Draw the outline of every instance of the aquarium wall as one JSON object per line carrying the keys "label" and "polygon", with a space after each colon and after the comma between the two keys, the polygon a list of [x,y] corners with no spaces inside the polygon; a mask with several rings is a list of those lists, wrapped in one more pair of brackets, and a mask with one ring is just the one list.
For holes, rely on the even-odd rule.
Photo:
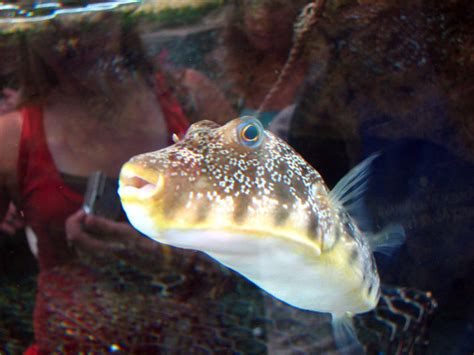
{"label": "aquarium wall", "polygon": [[474,270],[474,109],[473,105],[474,51],[474,4],[464,0],[435,3],[427,1],[230,0],[128,1],[100,2],[2,2],[0,10],[0,354],[99,353],[160,354],[472,354],[474,350],[474,291],[471,274]]}

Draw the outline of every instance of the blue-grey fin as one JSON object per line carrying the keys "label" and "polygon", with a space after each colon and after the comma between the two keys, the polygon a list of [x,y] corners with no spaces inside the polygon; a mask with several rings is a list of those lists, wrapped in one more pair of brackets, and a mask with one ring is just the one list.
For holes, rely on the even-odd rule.
{"label": "blue-grey fin", "polygon": [[366,234],[370,246],[372,251],[375,252],[381,253],[386,255],[390,255],[394,250],[405,242],[405,230],[401,225],[397,224],[392,224],[387,226],[379,232],[374,234]]}
{"label": "blue-grey fin", "polygon": [[372,162],[381,154],[377,153],[374,153],[350,170],[336,185],[329,193],[329,199],[333,206],[347,212],[356,222],[358,227],[365,232],[372,230],[371,217],[370,219],[364,201],[363,196],[367,188],[368,176]]}
{"label": "blue-grey fin", "polygon": [[350,170],[336,185],[330,192],[329,195],[330,200],[335,206],[344,207],[349,214],[358,208],[362,197],[367,188],[367,178],[372,162],[381,154],[375,153],[370,156]]}
{"label": "blue-grey fin", "polygon": [[353,324],[352,318],[353,317],[346,313],[342,315],[338,315],[332,314],[332,324],[334,337],[338,352],[338,353],[343,354],[364,354],[364,350],[363,347],[359,341]]}

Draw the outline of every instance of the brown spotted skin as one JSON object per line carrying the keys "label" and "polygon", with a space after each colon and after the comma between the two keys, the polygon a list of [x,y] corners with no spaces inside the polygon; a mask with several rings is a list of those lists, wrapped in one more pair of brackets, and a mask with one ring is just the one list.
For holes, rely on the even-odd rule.
{"label": "brown spotted skin", "polygon": [[[235,127],[243,121],[237,119],[221,127],[211,121],[202,121],[192,125],[184,138],[176,144],[163,150],[140,155],[131,159],[124,169],[156,179],[158,175],[163,175],[166,188],[149,205],[160,229],[167,228],[211,228],[215,221],[216,212],[221,213],[223,208],[229,210],[225,216],[220,216],[219,220],[226,218],[229,223],[219,228],[238,228],[242,226],[262,232],[271,232],[282,229],[321,244],[321,236],[332,227],[334,216],[328,205],[327,198],[328,191],[320,175],[299,155],[287,144],[267,131],[261,145],[255,149],[240,145],[235,136]],[[316,185],[319,187],[316,194],[311,187]],[[125,202],[134,202],[130,199],[121,198]],[[261,229],[263,221],[268,229]],[[190,209],[188,202],[193,205]],[[187,216],[183,222],[183,215]]]}

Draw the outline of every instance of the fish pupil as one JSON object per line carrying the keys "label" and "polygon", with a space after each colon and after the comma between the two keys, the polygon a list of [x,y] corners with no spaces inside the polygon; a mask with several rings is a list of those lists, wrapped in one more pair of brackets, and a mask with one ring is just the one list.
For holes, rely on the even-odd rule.
{"label": "fish pupil", "polygon": [[259,130],[255,125],[251,124],[250,124],[243,128],[243,129],[241,133],[243,140],[249,142],[254,142],[258,140],[259,136]]}

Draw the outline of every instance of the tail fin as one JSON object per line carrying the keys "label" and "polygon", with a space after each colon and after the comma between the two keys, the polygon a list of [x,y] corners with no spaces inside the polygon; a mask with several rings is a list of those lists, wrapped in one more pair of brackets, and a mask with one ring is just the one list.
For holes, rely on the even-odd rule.
{"label": "tail fin", "polygon": [[335,341],[336,345],[340,354],[364,354],[364,350],[363,347],[358,340],[356,332],[352,321],[352,317],[348,313],[341,315],[332,315],[332,322]]}

